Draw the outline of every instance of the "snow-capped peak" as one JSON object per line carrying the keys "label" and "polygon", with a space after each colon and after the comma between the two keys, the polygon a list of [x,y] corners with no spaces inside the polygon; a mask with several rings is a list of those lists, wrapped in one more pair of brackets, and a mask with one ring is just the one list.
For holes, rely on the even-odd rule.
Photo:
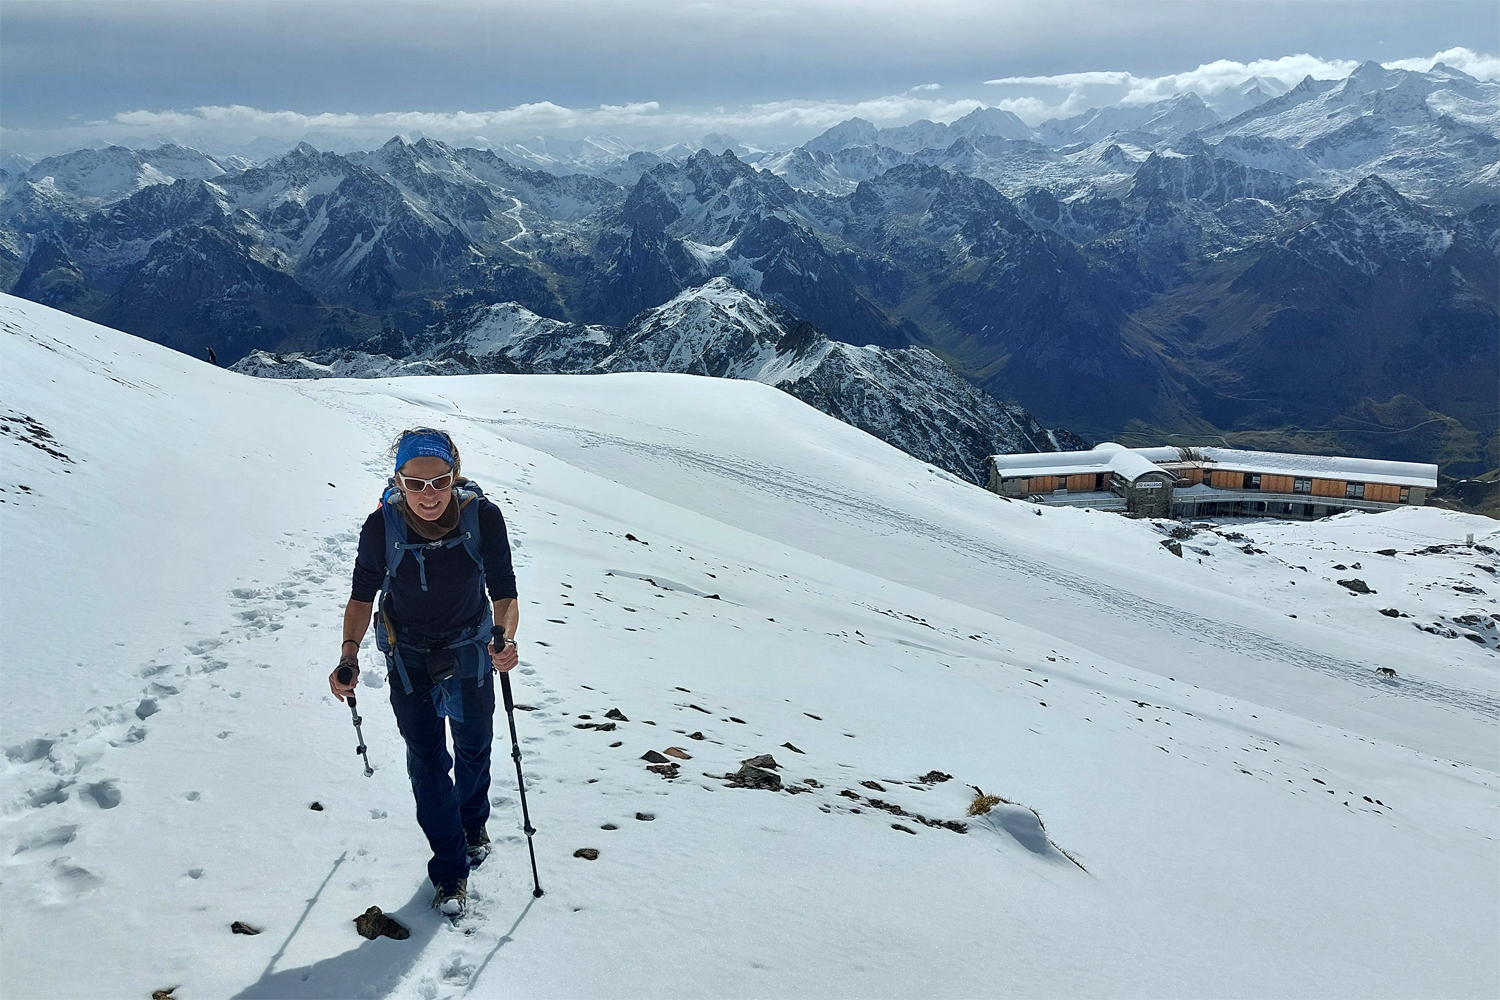
{"label": "snow-capped peak", "polygon": [[45,158],[30,165],[18,175],[16,182],[43,186],[88,207],[101,207],[123,199],[146,187],[172,183],[177,179],[200,180],[221,177],[236,168],[198,150],[174,144],[164,144],[155,149],[141,150],[113,145],[98,149],[82,149],[59,156]]}

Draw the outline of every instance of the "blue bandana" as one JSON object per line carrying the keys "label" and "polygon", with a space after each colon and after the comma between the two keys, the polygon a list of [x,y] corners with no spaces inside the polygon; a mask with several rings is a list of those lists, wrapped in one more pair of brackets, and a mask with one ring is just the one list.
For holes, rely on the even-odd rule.
{"label": "blue bandana", "polygon": [[395,460],[395,469],[397,473],[410,460],[417,457],[435,457],[445,460],[451,469],[455,465],[451,449],[445,436],[436,432],[419,432],[406,434],[399,444]]}

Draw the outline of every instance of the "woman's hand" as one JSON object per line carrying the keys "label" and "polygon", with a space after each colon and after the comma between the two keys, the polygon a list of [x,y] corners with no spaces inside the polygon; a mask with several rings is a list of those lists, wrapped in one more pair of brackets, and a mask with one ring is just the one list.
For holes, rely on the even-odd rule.
{"label": "woman's hand", "polygon": [[[329,676],[329,682],[330,688],[335,697],[342,702],[346,698],[354,695],[359,676],[359,667],[357,658],[343,658],[338,667]],[[349,670],[347,683],[340,682],[340,673]]]}
{"label": "woman's hand", "polygon": [[515,642],[511,640],[506,642],[503,650],[497,654],[493,640],[488,646],[488,650],[491,656],[494,671],[498,673],[510,672],[518,663],[518,654]]}

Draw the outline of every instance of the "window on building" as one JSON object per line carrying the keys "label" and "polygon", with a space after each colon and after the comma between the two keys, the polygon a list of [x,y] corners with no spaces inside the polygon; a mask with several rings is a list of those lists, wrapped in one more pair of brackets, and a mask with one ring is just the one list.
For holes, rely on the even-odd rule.
{"label": "window on building", "polygon": [[1261,487],[1261,474],[1244,473],[1242,488],[1248,490],[1259,490]]}
{"label": "window on building", "polygon": [[1097,473],[1095,479],[1094,491],[1099,492],[1103,492],[1105,489],[1105,473]]}
{"label": "window on building", "polygon": [[1310,494],[1312,487],[1312,481],[1308,478],[1295,478],[1293,485],[1293,493]]}
{"label": "window on building", "polygon": [[1403,504],[1408,503],[1410,498],[1410,487],[1404,487],[1400,489],[1399,502]]}
{"label": "window on building", "polygon": [[1362,499],[1365,494],[1365,484],[1361,483],[1351,483],[1346,483],[1346,498],[1353,498]]}

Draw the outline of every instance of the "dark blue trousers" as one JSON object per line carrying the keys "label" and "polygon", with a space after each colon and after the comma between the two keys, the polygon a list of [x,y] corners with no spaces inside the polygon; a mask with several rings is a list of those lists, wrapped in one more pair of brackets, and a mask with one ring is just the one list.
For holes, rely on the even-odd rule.
{"label": "dark blue trousers", "polygon": [[[489,816],[490,763],[496,688],[493,677],[484,676],[482,685],[473,676],[461,679],[463,722],[437,715],[430,687],[418,685],[412,694],[406,694],[398,677],[391,676],[391,701],[399,729],[407,745],[407,767],[415,798],[418,823],[428,839],[433,856],[428,865],[429,876],[435,886],[466,878],[469,873],[466,832],[483,828]],[[450,757],[447,746],[447,730],[451,727],[455,753]]]}

